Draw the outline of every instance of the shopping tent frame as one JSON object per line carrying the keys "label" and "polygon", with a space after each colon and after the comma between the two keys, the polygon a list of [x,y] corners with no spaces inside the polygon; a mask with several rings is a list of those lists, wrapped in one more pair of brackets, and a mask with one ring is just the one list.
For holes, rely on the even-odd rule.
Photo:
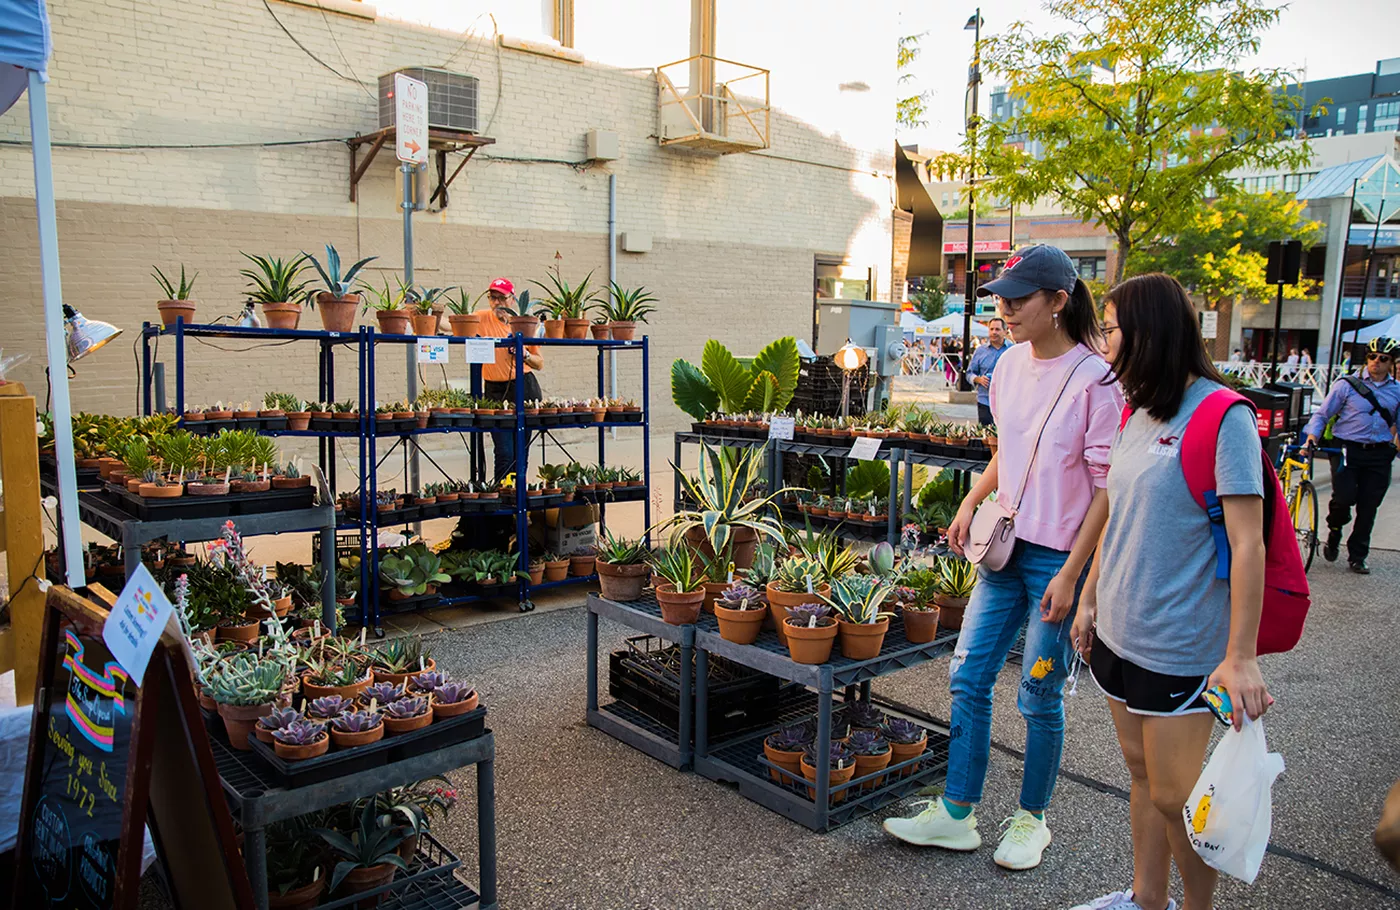
{"label": "shopping tent frame", "polygon": [[47,64],[53,50],[45,0],[0,0],[0,114],[8,110],[27,90],[35,182],[35,196],[45,324],[61,520],[61,541],[68,585],[75,590],[85,584],[77,495],[58,245],[50,131],[47,98]]}

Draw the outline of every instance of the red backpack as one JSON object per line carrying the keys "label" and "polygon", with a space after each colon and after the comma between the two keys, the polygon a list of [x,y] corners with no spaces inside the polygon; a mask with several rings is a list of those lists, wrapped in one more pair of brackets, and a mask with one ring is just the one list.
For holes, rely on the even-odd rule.
{"label": "red backpack", "polygon": [[[1300,639],[1310,603],[1309,589],[1296,535],[1277,474],[1267,455],[1261,451],[1264,494],[1264,540],[1266,552],[1263,601],[1257,646],[1259,655],[1293,650]],[[1250,400],[1227,388],[1208,394],[1191,417],[1181,439],[1180,460],[1186,484],[1194,500],[1207,512],[1217,555],[1216,578],[1226,580],[1230,577],[1231,552],[1221,504],[1214,490],[1218,435],[1224,416],[1231,407],[1242,404],[1254,409]],[[1120,433],[1133,412],[1125,407],[1120,424]]]}

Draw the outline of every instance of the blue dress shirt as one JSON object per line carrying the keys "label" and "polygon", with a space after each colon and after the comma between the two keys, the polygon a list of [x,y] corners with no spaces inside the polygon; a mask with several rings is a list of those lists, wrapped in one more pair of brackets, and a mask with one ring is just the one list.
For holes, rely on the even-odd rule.
{"label": "blue dress shirt", "polygon": [[[1344,380],[1337,380],[1321,407],[1314,413],[1305,428],[1305,432],[1321,440],[1326,422],[1336,415],[1337,420],[1333,427],[1333,437],[1347,441],[1366,443],[1388,442],[1393,439],[1394,431],[1378,413],[1374,413],[1371,405]],[[1380,405],[1389,410],[1393,419],[1400,411],[1400,382],[1388,377],[1381,383],[1375,383],[1364,370],[1360,378],[1363,384],[1370,389]]]}
{"label": "blue dress shirt", "polygon": [[[1011,346],[1008,342],[1004,341],[1000,347],[995,347],[990,344],[983,344],[974,351],[968,369],[969,382],[975,377],[984,376],[990,378],[999,359]],[[990,386],[984,386],[976,385],[976,395],[978,403],[989,406],[989,394]]]}

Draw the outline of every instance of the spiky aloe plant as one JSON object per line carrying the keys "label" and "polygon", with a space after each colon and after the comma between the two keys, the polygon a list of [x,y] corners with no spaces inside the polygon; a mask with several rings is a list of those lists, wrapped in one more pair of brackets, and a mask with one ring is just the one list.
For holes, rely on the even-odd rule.
{"label": "spiky aloe plant", "polygon": [[977,567],[965,560],[954,558],[945,558],[940,561],[939,570],[941,593],[951,598],[965,598],[970,596],[977,582]]}

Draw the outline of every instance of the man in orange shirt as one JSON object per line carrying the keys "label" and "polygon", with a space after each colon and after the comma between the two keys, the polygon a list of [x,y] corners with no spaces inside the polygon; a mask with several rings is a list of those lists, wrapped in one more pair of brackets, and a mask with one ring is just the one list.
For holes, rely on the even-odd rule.
{"label": "man in orange shirt", "polygon": [[[489,307],[479,311],[481,336],[504,338],[512,334],[508,325],[514,293],[512,282],[502,276],[491,281],[488,290]],[[516,396],[514,352],[509,348],[497,347],[495,353],[495,363],[482,365],[485,396],[490,399],[507,401],[514,407]],[[516,470],[515,435],[513,431],[493,432],[494,463],[497,480]],[[526,346],[524,358],[523,398],[527,401],[543,398],[542,391],[534,372],[543,369],[544,363],[540,346]]]}

